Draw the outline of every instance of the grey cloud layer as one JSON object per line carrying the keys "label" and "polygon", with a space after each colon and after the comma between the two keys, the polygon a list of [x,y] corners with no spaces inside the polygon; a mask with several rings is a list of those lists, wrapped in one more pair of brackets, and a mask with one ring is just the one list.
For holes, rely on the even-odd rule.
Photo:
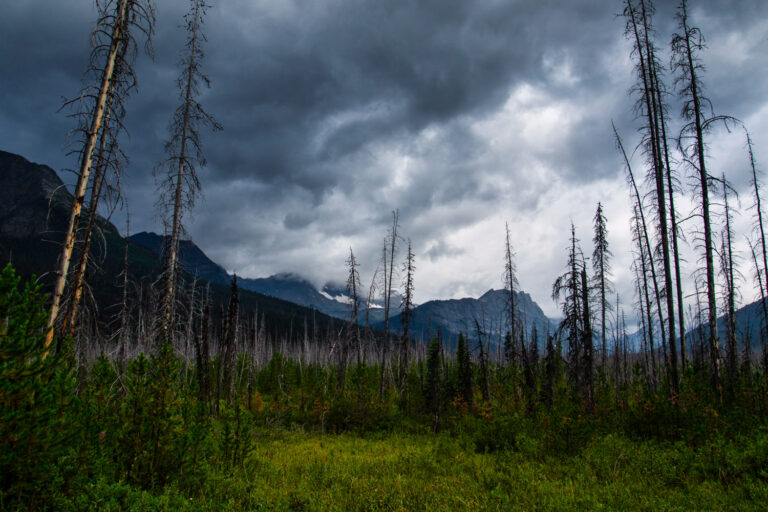
{"label": "grey cloud layer", "polygon": [[[540,198],[556,181],[574,188],[615,176],[620,170],[609,128],[613,118],[630,139],[634,132],[628,88],[632,81],[618,2],[580,1],[322,1],[218,0],[206,20],[207,47],[204,67],[213,84],[200,101],[224,125],[224,132],[203,134],[208,166],[201,172],[205,197],[187,223],[191,236],[215,259],[245,275],[261,275],[282,270],[308,273],[316,280],[339,277],[350,244],[371,271],[393,208],[400,208],[404,233],[413,239],[417,253],[436,266],[450,258],[461,258],[465,250],[444,238],[493,214],[542,209]],[[0,6],[0,147],[59,168],[74,166],[61,148],[70,121],[56,112],[62,96],[75,96],[87,56],[87,34],[95,17],[90,1],[29,1]],[[162,160],[168,120],[176,104],[176,60],[184,35],[178,27],[188,2],[182,0],[159,1],[155,61],[141,57],[137,65],[140,88],[128,105],[127,124],[132,136],[123,146],[132,159],[124,181],[134,229],[158,229],[154,211],[152,168]],[[750,34],[747,61],[765,64],[765,39],[759,37],[768,10],[762,1],[711,1],[694,3],[696,18],[707,22],[709,41],[728,42],[728,33]],[[739,83],[708,82],[719,109],[742,116],[765,101],[766,67],[751,70],[752,83],[744,83],[744,68],[722,57],[709,72],[714,79]],[[660,2],[657,27],[665,39],[673,26],[671,2]],[[43,41],[32,28],[37,24],[50,35]],[[593,209],[592,198],[586,198],[583,208]],[[738,84],[739,95],[725,89]],[[559,268],[542,269],[553,277]],[[433,283],[432,291],[446,287]],[[479,288],[499,285],[490,281]]]}

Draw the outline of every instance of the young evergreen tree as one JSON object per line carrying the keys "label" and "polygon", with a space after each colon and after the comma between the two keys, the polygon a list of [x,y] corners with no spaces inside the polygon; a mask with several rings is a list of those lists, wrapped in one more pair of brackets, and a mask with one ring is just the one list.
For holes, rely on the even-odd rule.
{"label": "young evergreen tree", "polygon": [[0,476],[0,493],[3,510],[26,510],[47,509],[52,504],[43,502],[45,497],[60,492],[61,480],[50,475],[59,474],[61,461],[71,456],[72,440],[77,440],[79,427],[75,415],[77,377],[69,350],[60,350],[46,358],[47,314],[43,306],[45,301],[39,286],[32,281],[22,287],[13,267],[9,263],[0,273]]}
{"label": "young evergreen tree", "polygon": [[196,167],[205,165],[199,131],[201,125],[206,125],[215,130],[221,129],[219,123],[203,109],[197,100],[202,83],[209,87],[209,79],[201,72],[201,63],[203,56],[202,45],[206,40],[202,30],[203,19],[209,6],[206,0],[190,0],[190,10],[185,16],[187,39],[180,61],[181,71],[177,84],[179,88],[181,103],[174,113],[170,126],[171,137],[166,144],[166,150],[170,156],[166,161],[167,171],[159,186],[160,194],[158,205],[163,212],[166,224],[170,226],[170,238],[167,242],[165,257],[165,283],[162,297],[161,334],[163,340],[172,341],[173,331],[179,244],[183,228],[182,218],[185,210],[191,209],[201,188]]}

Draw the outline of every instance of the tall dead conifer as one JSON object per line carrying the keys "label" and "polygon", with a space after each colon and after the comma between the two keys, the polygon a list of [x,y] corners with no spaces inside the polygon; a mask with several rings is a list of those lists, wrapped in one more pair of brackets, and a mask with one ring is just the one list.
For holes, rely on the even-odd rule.
{"label": "tall dead conifer", "polygon": [[[147,38],[146,49],[151,50],[151,36],[154,30],[154,7],[151,0],[103,0],[96,3],[99,14],[99,19],[91,37],[93,48],[90,59],[89,72],[99,84],[86,86],[79,99],[67,104],[79,102],[80,110],[76,116],[80,118],[81,126],[79,130],[83,135],[82,148],[79,152],[80,161],[72,206],[59,259],[48,323],[48,330],[44,344],[48,348],[54,336],[54,324],[57,320],[66,283],[80,217],[86,194],[96,147],[107,110],[107,104],[116,69],[124,70],[127,87],[125,94],[135,87],[132,69],[132,63],[136,53],[136,43],[131,31],[138,28]],[[122,97],[114,97],[111,109],[122,109]]]}
{"label": "tall dead conifer", "polygon": [[206,112],[197,100],[201,85],[210,86],[209,80],[201,70],[201,62],[204,56],[202,45],[207,40],[202,30],[203,19],[209,6],[206,0],[190,0],[190,10],[185,16],[187,40],[179,62],[181,70],[177,83],[180,93],[181,103],[174,113],[170,125],[170,140],[165,144],[169,157],[166,161],[167,171],[159,185],[160,197],[158,204],[165,217],[166,225],[170,225],[170,238],[165,249],[165,269],[161,319],[161,335],[163,340],[171,341],[172,337],[179,247],[180,238],[184,229],[182,219],[184,211],[192,208],[201,187],[197,174],[197,167],[205,165],[199,131],[201,125],[217,130],[222,128],[218,122]]}
{"label": "tall dead conifer", "polygon": [[682,128],[678,142],[678,146],[686,161],[694,170],[697,178],[700,213],[703,225],[703,238],[702,242],[705,260],[707,306],[709,335],[710,368],[713,386],[717,392],[721,393],[719,341],[717,329],[717,312],[713,232],[711,222],[709,185],[712,177],[707,172],[704,135],[709,126],[714,122],[728,120],[723,116],[712,116],[708,118],[704,114],[705,105],[712,104],[703,96],[700,75],[704,69],[697,54],[705,48],[703,36],[698,28],[690,26],[687,7],[687,0],[681,0],[678,9],[677,18],[680,32],[674,35],[672,41],[672,68],[677,74],[675,84],[684,103],[681,116],[689,122]]}

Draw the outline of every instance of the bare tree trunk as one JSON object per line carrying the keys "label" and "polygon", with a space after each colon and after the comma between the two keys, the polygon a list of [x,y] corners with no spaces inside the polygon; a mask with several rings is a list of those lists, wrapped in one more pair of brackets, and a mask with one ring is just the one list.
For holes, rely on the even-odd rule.
{"label": "bare tree trunk", "polygon": [[[201,42],[206,40],[200,31],[207,6],[204,0],[193,0],[191,10],[186,16],[188,37],[185,49],[185,67],[178,82],[183,90],[182,105],[177,109],[172,121],[171,138],[165,148],[174,152],[169,160],[175,165],[175,176],[169,174],[165,186],[173,190],[173,210],[171,222],[171,235],[165,271],[165,286],[162,302],[161,334],[165,340],[171,340],[174,313],[179,244],[182,231],[182,218],[183,210],[192,206],[194,202],[195,192],[200,189],[191,152],[196,151],[198,161],[203,165],[199,135],[196,123],[207,123],[215,130],[221,128],[214,118],[207,114],[196,100],[199,82],[209,83],[207,77],[201,73],[199,66],[202,58]],[[161,194],[161,202],[169,199]]]}
{"label": "bare tree trunk", "polygon": [[[509,330],[513,339],[516,339],[518,331],[517,306],[515,300],[515,290],[517,281],[511,243],[508,223],[504,225],[506,230],[505,247],[505,282],[508,294],[507,299]],[[505,355],[508,362],[513,360],[513,354],[510,353]],[[507,348],[512,349],[512,343]]]}
{"label": "bare tree trunk", "polygon": [[[683,34],[675,36],[673,40],[673,51],[678,57],[678,68],[682,70],[681,81],[685,82],[683,93],[688,104],[685,111],[693,120],[693,131],[695,139],[693,157],[697,162],[698,179],[700,188],[701,212],[703,221],[706,270],[710,360],[713,387],[719,395],[723,392],[720,380],[720,354],[717,327],[716,285],[715,278],[713,237],[710,216],[709,191],[709,177],[706,167],[704,132],[703,124],[704,120],[702,101],[697,73],[701,66],[695,62],[694,49],[702,48],[701,41],[694,42],[693,38],[701,35],[697,29],[688,26],[687,1],[682,0],[678,17]],[[686,154],[684,148],[679,148]]]}
{"label": "bare tree trunk", "polygon": [[384,298],[385,304],[384,337],[382,348],[382,354],[379,397],[382,401],[386,382],[387,364],[390,338],[389,333],[389,316],[391,309],[392,282],[394,270],[394,259],[396,247],[399,210],[393,212],[393,223],[391,233],[391,241],[389,249],[389,271],[387,274],[387,253],[386,240],[383,254],[384,272],[385,294]]}
{"label": "bare tree trunk", "polygon": [[723,272],[726,286],[725,308],[727,313],[726,324],[728,386],[730,395],[733,394],[737,373],[738,355],[736,336],[735,311],[735,278],[732,243],[731,217],[728,199],[728,185],[723,174],[722,179],[722,186],[724,205],[724,216],[725,224],[723,232],[721,255]]}
{"label": "bare tree trunk", "polygon": [[[649,143],[651,147],[656,204],[658,219],[658,229],[661,239],[661,250],[665,289],[667,316],[668,339],[670,346],[670,359],[668,367],[673,393],[677,393],[679,389],[679,381],[677,369],[675,325],[675,313],[672,290],[671,265],[669,255],[669,231],[667,225],[664,173],[661,152],[659,120],[659,107],[653,79],[656,74],[656,63],[649,32],[649,13],[646,7],[646,0],[640,0],[642,28],[642,39],[638,29],[639,22],[635,18],[635,12],[631,4],[628,10],[634,29],[636,41],[636,49],[639,55],[644,91],[644,102],[646,110]],[[666,355],[666,344],[662,343],[663,347]],[[664,324],[662,320],[661,328],[664,333]]]}
{"label": "bare tree trunk", "polygon": [[768,253],[766,249],[765,233],[764,229],[761,200],[759,192],[759,185],[758,176],[754,154],[752,140],[747,132],[747,142],[752,174],[752,183],[754,191],[757,226],[759,237],[758,243],[760,244],[763,267],[762,272],[763,281],[761,278],[761,273],[757,257],[753,247],[752,252],[756,272],[757,280],[760,286],[760,296],[764,317],[764,325],[761,333],[761,337],[763,345],[763,356],[767,366],[768,364],[768,352],[765,350],[768,345],[768,307],[766,304],[766,293],[768,293]]}
{"label": "bare tree trunk", "polygon": [[123,36],[128,0],[120,0],[117,6],[111,39],[111,43],[102,75],[101,82],[82,155],[74,197],[59,263],[47,328],[48,329],[44,345],[46,349],[43,357],[46,357],[54,334],[54,323],[58,317],[61,300],[63,295],[73,249],[77,227],[85,196],[91,169],[92,158],[102,124],[108,95],[117,57],[124,43]]}
{"label": "bare tree trunk", "polygon": [[586,271],[582,268],[581,273],[581,283],[583,303],[582,309],[583,315],[583,335],[584,371],[586,412],[591,414],[594,409],[593,347],[593,333],[591,325],[589,297],[589,288],[588,288]]}
{"label": "bare tree trunk", "polygon": [[101,130],[97,160],[88,211],[88,218],[83,237],[82,245],[77,268],[73,280],[73,294],[62,323],[62,332],[74,333],[84,286],[85,273],[89,257],[91,241],[103,184],[109,160],[113,152],[114,140],[110,142],[109,155],[105,156],[107,140],[110,136],[109,123],[110,105],[112,101],[111,87],[105,108],[104,123],[104,129]]}

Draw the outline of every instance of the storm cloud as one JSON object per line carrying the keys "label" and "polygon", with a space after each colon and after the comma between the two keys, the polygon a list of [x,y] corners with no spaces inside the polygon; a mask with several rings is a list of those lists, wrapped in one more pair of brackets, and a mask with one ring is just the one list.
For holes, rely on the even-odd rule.
{"label": "storm cloud", "polygon": [[[300,273],[319,283],[344,279],[344,262],[352,246],[366,276],[374,271],[393,210],[399,209],[403,237],[412,239],[417,261],[417,301],[479,294],[502,285],[504,222],[510,222],[522,287],[551,315],[557,312],[549,297],[551,282],[562,269],[570,221],[575,224],[587,252],[591,242],[591,220],[598,200],[605,205],[615,260],[617,288],[628,301],[631,293],[628,191],[610,127],[615,122],[631,147],[638,139],[631,90],[634,77],[618,1],[329,0],[325,1],[217,0],[207,16],[204,69],[212,83],[199,100],[225,129],[202,134],[207,166],[200,170],[204,197],[185,221],[190,237],[215,260],[240,275],[255,277],[286,271]],[[59,110],[63,98],[77,96],[89,51],[88,36],[96,17],[90,0],[3,2],[0,13],[0,147],[61,170],[77,165],[67,154],[65,135],[74,122]],[[180,26],[188,1],[164,0],[158,3],[154,61],[142,55],[135,64],[140,86],[127,104],[125,151],[131,159],[122,182],[126,208],[114,215],[120,229],[129,210],[132,231],[163,229],[155,208],[156,185],[151,171],[163,160],[170,116],[178,102],[177,59],[185,36]],[[752,131],[758,158],[768,159],[768,41],[768,5],[761,1],[691,1],[693,19],[707,38],[705,85],[717,111],[741,118]],[[712,148],[739,189],[748,186],[741,139],[726,134]],[[659,45],[665,49],[675,27],[674,6],[664,1],[655,18]],[[675,115],[679,107],[670,96]]]}

